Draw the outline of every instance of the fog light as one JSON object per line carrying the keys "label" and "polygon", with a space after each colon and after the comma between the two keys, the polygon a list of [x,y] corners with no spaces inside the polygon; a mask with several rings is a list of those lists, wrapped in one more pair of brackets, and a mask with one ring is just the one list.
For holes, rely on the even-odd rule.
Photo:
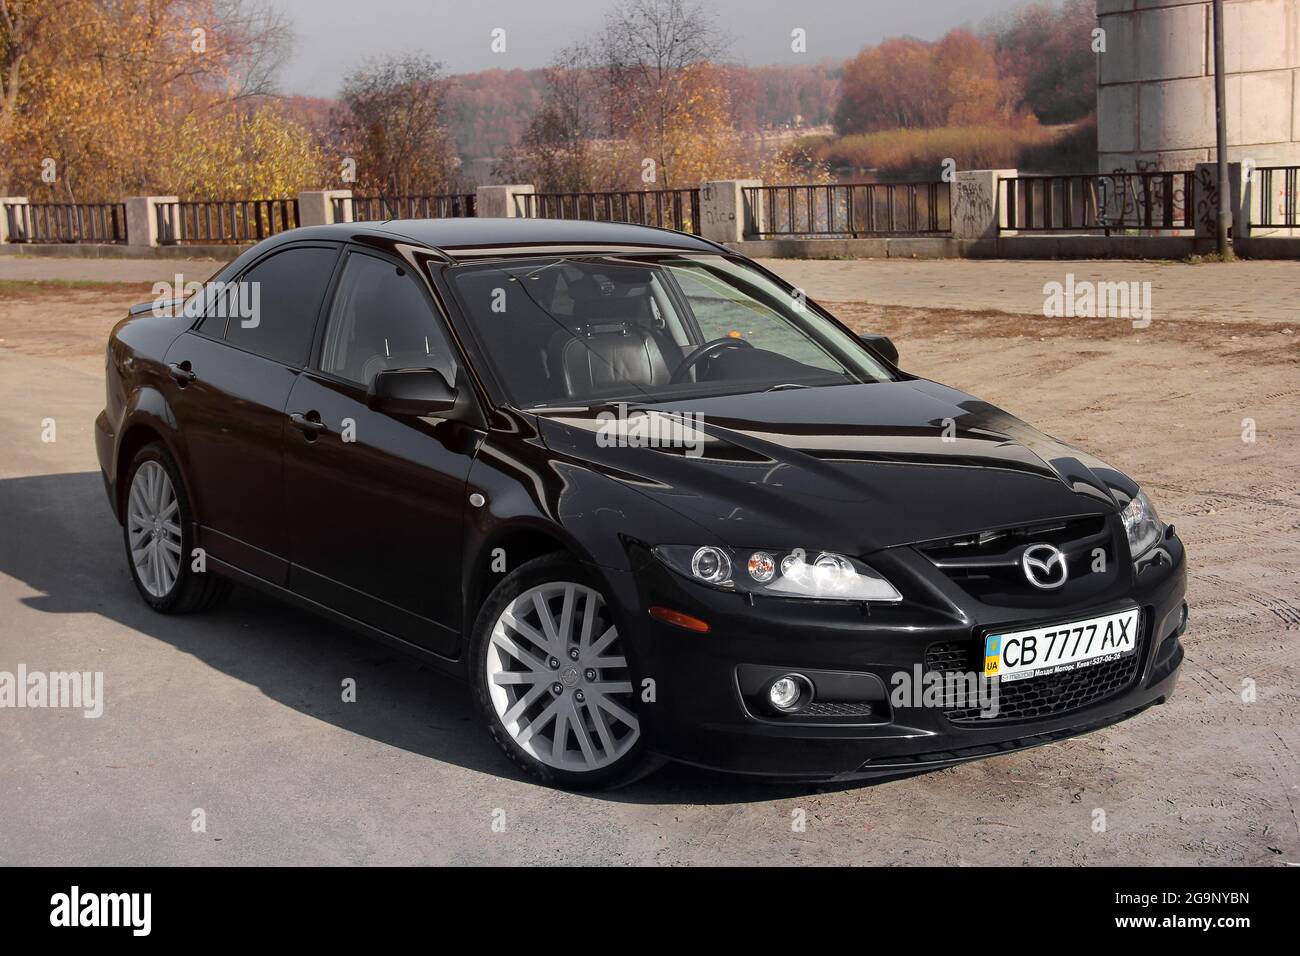
{"label": "fog light", "polygon": [[806,703],[811,694],[811,687],[807,679],[799,675],[790,674],[781,677],[769,684],[768,695],[769,702],[776,710],[787,713],[793,712]]}

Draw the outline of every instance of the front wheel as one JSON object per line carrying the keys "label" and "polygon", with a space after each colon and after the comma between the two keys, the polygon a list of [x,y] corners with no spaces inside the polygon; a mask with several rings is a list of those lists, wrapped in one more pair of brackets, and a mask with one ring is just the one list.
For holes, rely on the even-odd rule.
{"label": "front wheel", "polygon": [[541,782],[574,789],[601,789],[626,784],[655,768],[644,750],[636,708],[633,676],[619,630],[596,580],[581,564],[566,556],[550,555],[526,563],[508,575],[492,592],[475,621],[472,655],[474,696],[495,741],[515,763]]}

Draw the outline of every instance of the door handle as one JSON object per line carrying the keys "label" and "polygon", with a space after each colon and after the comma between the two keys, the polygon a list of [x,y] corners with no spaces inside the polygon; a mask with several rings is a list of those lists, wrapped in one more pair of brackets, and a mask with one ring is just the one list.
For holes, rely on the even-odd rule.
{"label": "door handle", "polygon": [[319,414],[313,410],[306,413],[291,413],[289,417],[292,424],[301,430],[310,440],[327,431],[327,427],[319,418]]}
{"label": "door handle", "polygon": [[170,374],[180,387],[184,387],[195,380],[197,376],[193,371],[189,361],[187,360],[178,363],[172,363],[168,366]]}

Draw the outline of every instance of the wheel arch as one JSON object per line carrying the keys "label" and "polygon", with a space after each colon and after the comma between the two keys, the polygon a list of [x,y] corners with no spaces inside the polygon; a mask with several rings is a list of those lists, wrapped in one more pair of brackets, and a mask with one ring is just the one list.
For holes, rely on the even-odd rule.
{"label": "wheel arch", "polygon": [[170,423],[174,419],[164,397],[154,389],[142,389],[135,397],[130,408],[126,412],[117,445],[114,472],[115,503],[119,524],[123,519],[129,467],[140,449],[155,441],[164,447],[177,467],[191,508],[197,516],[197,499],[177,441],[177,433]]}
{"label": "wheel arch", "polygon": [[591,563],[589,557],[571,540],[557,530],[539,525],[530,524],[503,528],[484,540],[471,561],[467,563],[467,578],[465,586],[465,612],[462,616],[466,638],[471,632],[479,612],[494,587],[511,571],[525,563],[548,554],[566,554],[585,563]]}

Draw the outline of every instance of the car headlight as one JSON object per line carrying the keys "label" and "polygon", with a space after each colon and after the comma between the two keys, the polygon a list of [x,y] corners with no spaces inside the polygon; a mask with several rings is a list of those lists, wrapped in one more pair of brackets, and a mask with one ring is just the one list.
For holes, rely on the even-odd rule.
{"label": "car headlight", "polygon": [[712,546],[667,545],[653,548],[655,556],[674,571],[696,581],[719,589],[781,597],[849,601],[899,602],[902,595],[887,579],[863,563],[837,553],[795,550],[738,550]]}
{"label": "car headlight", "polygon": [[1134,560],[1151,548],[1159,539],[1164,529],[1151,502],[1144,492],[1139,492],[1120,513],[1127,535],[1131,556]]}

